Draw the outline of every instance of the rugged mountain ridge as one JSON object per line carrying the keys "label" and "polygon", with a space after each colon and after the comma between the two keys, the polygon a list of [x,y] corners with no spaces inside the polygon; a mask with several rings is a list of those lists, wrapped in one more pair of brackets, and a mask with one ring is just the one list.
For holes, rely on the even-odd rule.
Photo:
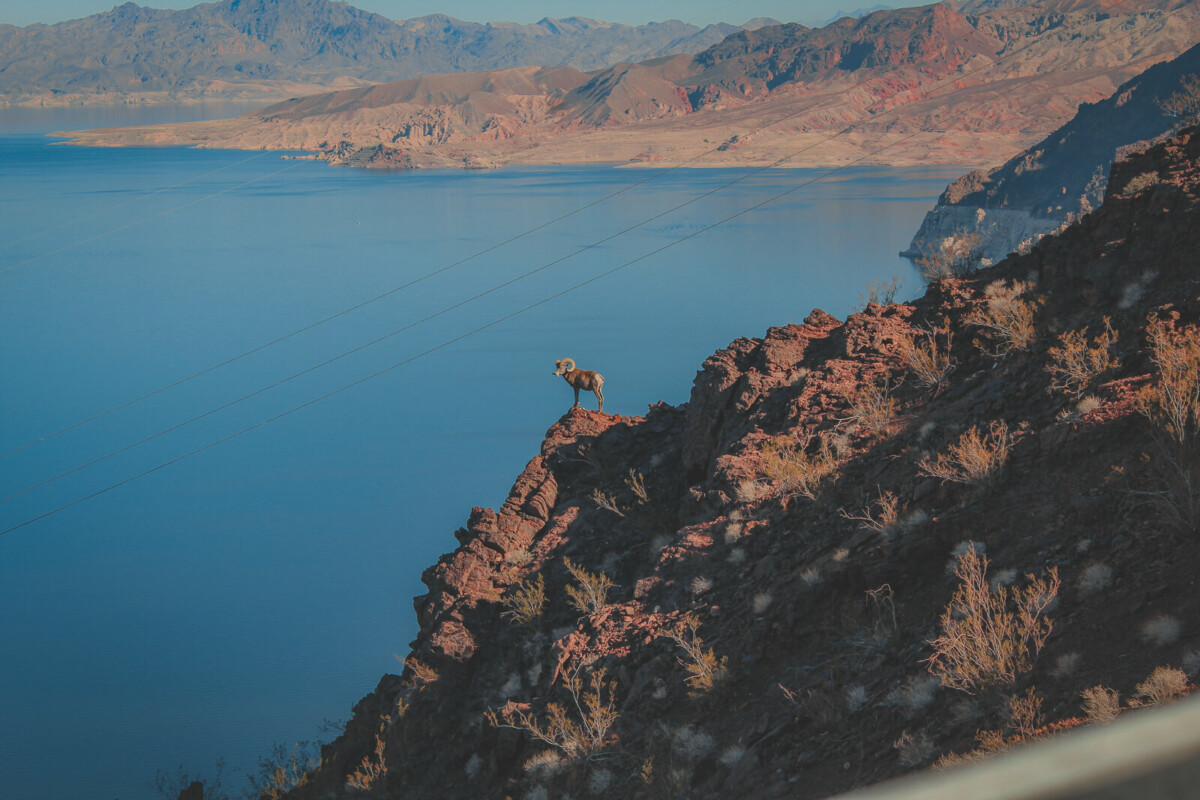
{"label": "rugged mountain ridge", "polygon": [[1195,46],[1171,61],[1159,64],[1120,86],[1112,96],[1097,103],[1084,103],[1070,122],[1000,166],[987,171],[976,170],[951,183],[924,220],[904,255],[916,257],[942,249],[946,243],[974,234],[981,236],[980,255],[993,263],[1098,206],[1105,193],[1110,168],[1121,154],[1169,134],[1179,121],[1160,106],[1160,101],[1180,90],[1183,77],[1200,73],[1200,46]]}
{"label": "rugged mountain ridge", "polygon": [[[512,93],[488,83],[499,74],[430,76],[425,85],[437,90],[413,95],[407,88],[342,91],[324,99],[297,98],[230,121],[69,134],[81,144],[158,144],[310,150],[331,163],[398,168],[599,161],[672,164],[821,166],[857,163],[979,165],[1016,152],[1067,121],[1081,103],[1099,101],[1149,65],[1172,58],[1200,39],[1200,1],[1160,0],[1128,6],[1113,0],[1039,1],[971,16],[944,4],[874,12],[860,19],[845,18],[818,30],[791,23],[736,33],[694,56],[666,56],[576,76],[574,85],[557,84],[543,93]],[[367,99],[397,97],[390,105]]]}
{"label": "rugged mountain ridge", "polygon": [[700,50],[740,28],[722,23],[701,28],[675,20],[632,27],[584,18],[547,19],[528,25],[501,22],[473,23],[438,14],[398,21],[331,0],[223,0],[182,10],[160,10],[128,2],[105,13],[53,25],[0,26],[0,105],[55,105],[89,103],[176,101],[206,98],[265,99],[434,74],[500,69],[532,65],[569,65],[582,70],[599,69],[619,62]]}
{"label": "rugged mountain ridge", "polygon": [[[1200,128],[1191,130],[1114,165],[1110,188],[1144,175],[1137,191],[1109,191],[1103,205],[1058,235],[968,279],[942,279],[912,302],[867,307],[842,321],[815,309],[804,322],[736,341],[704,362],[686,405],[655,405],[642,417],[613,416],[575,408],[554,424],[499,510],[477,508],[456,536],[461,545],[422,575],[429,591],[414,602],[420,629],[402,675],[388,675],[357,707],[341,738],[323,748],[321,765],[290,790],[290,798],[550,796],[818,798],[917,769],[950,752],[1000,749],[1086,723],[1080,691],[1100,684],[1120,692],[1114,714],[1134,708],[1140,683],[1159,666],[1200,672],[1200,631],[1192,627],[1200,602],[1192,588],[1200,541],[1152,498],[1160,494],[1155,427],[1138,410],[1137,391],[1162,382],[1145,335],[1148,323],[1176,333],[1200,324],[1195,255],[1200,251]],[[992,587],[1027,585],[1034,574],[1062,578],[1048,611],[1054,627],[1037,656],[1008,683],[971,694],[938,685],[928,658],[958,581],[954,569],[968,550],[987,554]],[[1109,325],[1116,336],[1108,351],[1116,363],[1090,387],[1086,404],[1054,385],[1048,367],[1068,330],[1097,335]],[[985,480],[963,483],[925,468],[973,429],[997,433],[1003,423],[1007,460]],[[1017,299],[1032,311],[1032,340],[1002,355],[980,313]],[[555,702],[562,722],[603,721],[591,752],[571,752],[551,729]],[[938,382],[921,383],[913,343],[933,342],[950,360]],[[771,464],[774,458],[823,470],[807,489]],[[600,607],[575,609],[571,591],[600,584]],[[539,584],[547,601],[522,620],[520,597]]]}

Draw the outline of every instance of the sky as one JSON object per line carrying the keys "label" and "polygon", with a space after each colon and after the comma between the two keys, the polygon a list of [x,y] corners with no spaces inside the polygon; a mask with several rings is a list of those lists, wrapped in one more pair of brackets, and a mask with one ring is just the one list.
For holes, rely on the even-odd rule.
{"label": "sky", "polygon": [[[741,23],[756,17],[771,17],[784,22],[799,22],[811,25],[823,23],[840,11],[849,12],[878,4],[882,0],[508,0],[502,3],[495,0],[351,0],[351,5],[395,19],[404,19],[434,13],[442,13],[464,20],[480,22],[501,20],[528,23],[547,17],[584,16],[611,22],[638,24],[675,18],[701,26],[715,22]],[[37,22],[52,23],[89,16],[109,10],[119,3],[114,0],[0,0],[0,22],[23,26]],[[185,8],[198,4],[198,0],[134,0],[140,5],[162,8]],[[886,4],[896,6],[924,4],[908,0],[891,0]]]}

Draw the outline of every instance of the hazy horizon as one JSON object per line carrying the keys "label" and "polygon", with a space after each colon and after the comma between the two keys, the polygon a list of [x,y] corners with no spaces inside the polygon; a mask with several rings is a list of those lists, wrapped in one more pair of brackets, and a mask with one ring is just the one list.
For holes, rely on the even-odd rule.
{"label": "hazy horizon", "polygon": [[[840,12],[850,13],[879,4],[870,0],[808,0],[798,3],[785,0],[712,0],[706,3],[689,3],[682,0],[668,0],[649,7],[631,0],[611,0],[607,2],[592,0],[521,0],[501,5],[483,0],[350,0],[349,5],[398,20],[440,13],[466,21],[481,22],[505,21],[528,24],[544,18],[587,17],[609,22],[633,25],[676,19],[700,26],[722,22],[741,24],[757,17],[769,17],[785,22],[799,22],[810,25],[823,23]],[[0,8],[0,23],[22,26],[38,23],[53,24],[106,12],[122,4],[109,0],[8,0]],[[145,0],[137,5],[166,9],[185,9],[201,4],[196,0]],[[922,4],[897,0],[886,5],[902,7]]]}

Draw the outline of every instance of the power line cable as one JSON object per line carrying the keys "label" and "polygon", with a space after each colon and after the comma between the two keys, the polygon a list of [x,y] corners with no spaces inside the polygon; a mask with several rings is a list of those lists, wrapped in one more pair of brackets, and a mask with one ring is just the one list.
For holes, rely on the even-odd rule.
{"label": "power line cable", "polygon": [[63,229],[104,214],[108,214],[132,204],[167,191],[173,190],[231,168],[239,166],[264,156],[268,153],[264,151],[244,159],[214,169],[192,177],[185,180],[144,193],[118,204],[104,207],[96,211],[62,223],[53,227],[29,234],[23,237],[0,245],[1,250]]}
{"label": "power line cable", "polygon": [[[176,463],[287,416],[454,344],[613,274],[789,195],[816,182],[829,177],[929,131],[921,129],[822,174],[811,178],[761,201],[603,272],[544,298],[359,379],[241,430],[78,499],[57,507],[16,525],[0,531],[0,536],[22,528]],[[1022,87],[1014,85],[989,98],[950,115],[947,119],[954,120],[997,99],[1007,96]],[[770,165],[775,166],[803,151],[797,151]],[[509,282],[516,282],[520,277]]]}
{"label": "power line cable", "polygon": [[0,274],[10,271],[50,256],[56,255],[118,232],[132,228],[157,218],[164,216],[225,194],[296,168],[300,164],[294,164],[275,171],[220,190],[216,192],[200,197],[100,233],[2,268],[0,268]]}
{"label": "power line cable", "polygon": [[[300,410],[395,369],[417,359],[435,352],[496,325],[605,277],[692,238],[768,204],[857,164],[920,135],[929,132],[922,129],[903,137],[823,174],[804,181],[793,187],[752,205],[718,221],[668,243],[598,275],[560,291],[491,322],[467,332],[411,357],[323,395],[313,400],[308,401],[287,411],[243,429],[235,433],[150,469],[114,484],[82,498],[71,502],[10,528],[0,531],[0,536],[66,509],[170,465],[195,455],[217,445]],[[55,477],[4,498],[3,502],[72,473],[150,440],[190,423],[236,403],[246,398],[241,398],[204,414],[133,444]],[[999,98],[1007,96],[1022,87],[1014,86],[997,93],[992,97],[968,107],[949,116],[950,121],[956,119]],[[747,175],[724,186],[706,193],[683,204],[607,238],[614,238],[626,232],[692,203],[719,190],[748,177]],[[466,300],[462,301],[451,308],[455,308],[470,302],[492,292],[505,285],[510,285],[530,275],[547,268],[552,264],[548,264]],[[778,165],[804,151],[803,149],[780,159],[772,164],[754,171],[751,175],[761,171]],[[370,342],[323,363],[331,363],[352,352],[356,352],[376,342]],[[308,369],[303,372],[272,385],[278,385],[319,368],[325,364],[320,364]],[[442,314],[451,309],[445,309],[417,322],[405,327],[409,328]],[[272,387],[265,387],[245,397],[250,397],[261,393]],[[584,250],[589,249],[608,240],[605,239],[588,246]],[[375,341],[381,341],[399,332],[395,331]],[[574,253],[557,260],[561,261],[571,257]],[[1132,34],[1123,38],[1132,38]]]}
{"label": "power line cable", "polygon": [[[663,169],[600,198],[399,286],[309,324],[120,404],[0,453],[0,459],[73,430],[219,369],[393,295],[481,256],[507,245],[695,162],[721,150],[723,145],[718,145],[691,158]],[[885,115],[911,104],[932,97],[947,80],[959,81],[988,68],[980,67],[974,70],[941,78],[923,95],[887,109],[876,116],[862,119],[801,149],[782,161],[827,143],[859,126],[878,121]],[[800,108],[748,131],[743,135],[752,136],[805,112],[807,108]],[[878,80],[881,76],[875,75],[860,81],[843,91],[851,91]],[[1037,44],[1030,43],[1004,57],[1010,58]],[[872,109],[889,98],[881,98],[863,111],[871,115]],[[458,85],[466,82],[470,76],[459,76]],[[183,206],[153,215],[158,217]],[[147,220],[141,220],[124,227],[129,227]],[[759,169],[767,169],[776,165],[772,164]],[[999,19],[1015,13],[1015,9]]]}

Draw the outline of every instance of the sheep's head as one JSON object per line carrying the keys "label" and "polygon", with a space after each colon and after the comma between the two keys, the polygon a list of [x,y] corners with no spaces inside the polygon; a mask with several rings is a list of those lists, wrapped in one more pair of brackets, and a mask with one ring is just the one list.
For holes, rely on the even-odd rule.
{"label": "sheep's head", "polygon": [[575,362],[569,358],[556,361],[556,369],[553,374],[556,376],[561,376],[570,371],[575,370]]}

